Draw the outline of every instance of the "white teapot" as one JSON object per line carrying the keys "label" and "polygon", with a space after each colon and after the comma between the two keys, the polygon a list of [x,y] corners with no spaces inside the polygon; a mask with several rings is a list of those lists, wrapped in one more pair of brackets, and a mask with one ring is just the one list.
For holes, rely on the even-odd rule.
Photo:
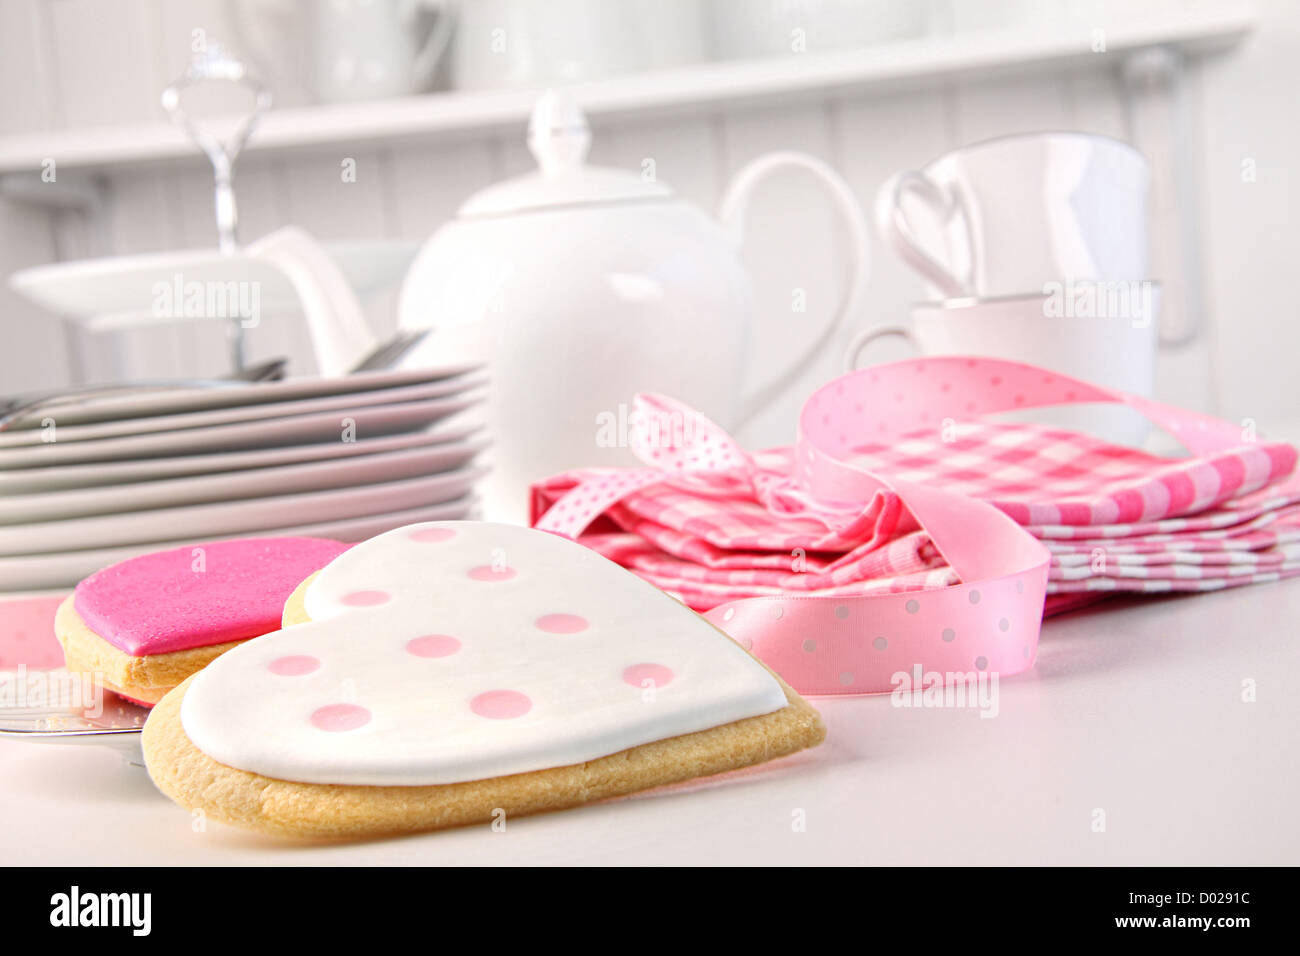
{"label": "white teapot", "polygon": [[[407,275],[399,304],[399,325],[405,329],[434,328],[402,361],[406,368],[472,359],[489,363],[486,414],[492,471],[482,486],[486,518],[525,521],[530,483],[571,468],[627,464],[629,453],[610,440],[609,423],[620,421],[634,392],[655,391],[677,398],[726,427],[737,427],[808,366],[861,296],[869,257],[864,215],[849,186],[825,163],[806,154],[783,152],[764,155],[741,169],[727,188],[717,222],[655,180],[583,164],[591,141],[585,116],[572,100],[554,91],[544,94],[530,119],[529,146],[541,170],[483,189],[425,243]],[[769,172],[788,165],[810,171],[825,184],[846,224],[852,245],[847,288],[839,307],[812,346],[793,356],[778,380],[746,393],[742,389],[752,308],[752,286],[739,257],[744,217],[752,191]]]}

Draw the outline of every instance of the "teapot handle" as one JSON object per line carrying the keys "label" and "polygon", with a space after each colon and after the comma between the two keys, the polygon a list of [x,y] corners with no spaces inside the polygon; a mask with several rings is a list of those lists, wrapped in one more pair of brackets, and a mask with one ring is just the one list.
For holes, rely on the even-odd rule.
{"label": "teapot handle", "polygon": [[742,427],[809,368],[849,315],[854,313],[860,305],[869,269],[870,250],[864,213],[850,186],[825,162],[808,154],[790,151],[779,151],[760,156],[741,169],[733,178],[722,200],[720,215],[723,224],[739,235],[743,234],[745,218],[753,192],[763,179],[780,168],[793,167],[812,173],[826,189],[849,234],[850,246],[849,272],[845,280],[840,301],[814,342],[791,360],[780,373],[742,398],[740,415],[733,427]]}

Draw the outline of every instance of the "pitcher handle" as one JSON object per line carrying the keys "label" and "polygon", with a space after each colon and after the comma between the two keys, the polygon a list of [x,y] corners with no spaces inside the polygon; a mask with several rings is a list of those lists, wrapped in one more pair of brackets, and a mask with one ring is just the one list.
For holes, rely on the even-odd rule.
{"label": "pitcher handle", "polygon": [[762,180],[778,169],[792,167],[808,171],[824,186],[848,232],[850,241],[849,271],[845,280],[840,301],[814,342],[794,358],[772,379],[742,398],[740,415],[734,427],[740,427],[755,416],[813,363],[822,349],[860,304],[868,275],[870,251],[864,213],[848,183],[825,162],[808,154],[781,150],[761,156],[747,164],[735,175],[724,196],[720,210],[721,221],[739,236],[743,234],[745,216],[753,193]]}

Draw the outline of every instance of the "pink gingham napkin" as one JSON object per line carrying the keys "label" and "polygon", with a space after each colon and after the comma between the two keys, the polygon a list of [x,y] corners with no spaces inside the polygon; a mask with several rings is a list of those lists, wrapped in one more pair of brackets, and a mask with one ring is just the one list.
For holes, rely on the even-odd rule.
{"label": "pink gingham napkin", "polygon": [[[889,439],[855,441],[846,460],[876,474],[942,488],[989,502],[1046,543],[1053,553],[1047,593],[1203,591],[1300,574],[1300,480],[1294,476],[1298,450],[1286,443],[1245,440],[1238,446],[1181,459],[1164,458],[1081,434],[1040,425],[971,420],[918,429]],[[843,512],[805,507],[793,487],[794,448],[776,448],[752,455],[753,469],[748,482],[727,474],[648,484],[613,503],[579,540],[702,610],[746,597],[783,594],[838,595],[921,590],[953,584],[957,578],[896,496],[883,490],[864,508]],[[587,470],[557,476],[534,486],[534,515],[539,516],[569,491],[602,472]]]}
{"label": "pink gingham napkin", "polygon": [[[815,390],[800,410],[795,446],[750,454],[713,423],[667,397],[644,395],[634,399],[632,449],[645,467],[578,471],[543,482],[533,488],[534,526],[588,544],[695,607],[804,694],[879,693],[894,687],[897,676],[918,667],[945,674],[991,672],[1009,676],[1034,666],[1042,615],[1082,604],[1108,592],[1205,589],[1300,574],[1290,534],[1297,489],[1283,480],[1297,465],[1294,447],[1256,440],[1232,424],[1023,364],[965,355],[910,360],[849,373]],[[1139,411],[1174,436],[1191,455],[1168,460],[1058,429],[993,422],[988,416],[1001,412],[1084,402],[1117,402]]]}

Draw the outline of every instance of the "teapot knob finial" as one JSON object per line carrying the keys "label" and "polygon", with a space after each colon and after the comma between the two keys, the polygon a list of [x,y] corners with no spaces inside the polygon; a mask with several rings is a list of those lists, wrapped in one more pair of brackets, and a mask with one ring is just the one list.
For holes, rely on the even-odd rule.
{"label": "teapot knob finial", "polygon": [[528,134],[528,146],[544,174],[550,176],[583,165],[591,143],[591,133],[585,114],[569,92],[551,89],[544,93],[535,106],[531,115]]}

